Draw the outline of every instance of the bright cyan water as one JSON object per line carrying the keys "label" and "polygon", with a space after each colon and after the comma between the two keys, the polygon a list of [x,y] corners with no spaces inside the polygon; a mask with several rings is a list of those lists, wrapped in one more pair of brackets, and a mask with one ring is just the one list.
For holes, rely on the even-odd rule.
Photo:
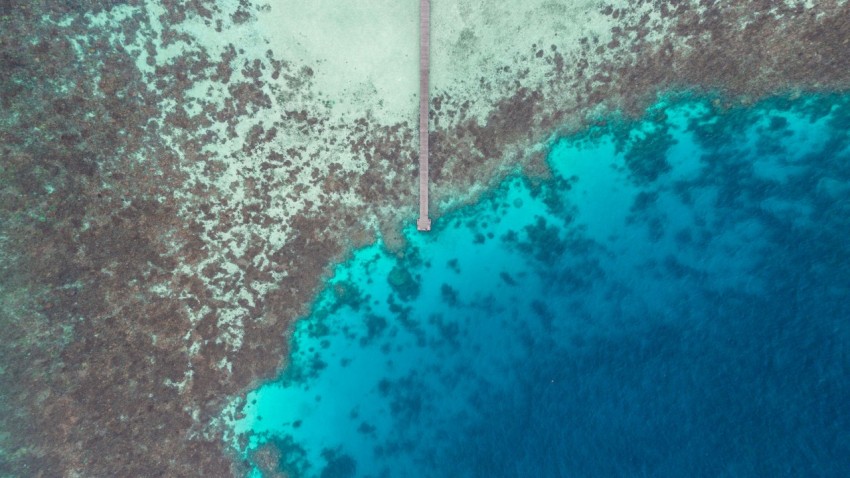
{"label": "bright cyan water", "polygon": [[363,249],[338,269],[309,316],[298,323],[293,336],[291,363],[278,380],[250,393],[237,429],[248,434],[249,449],[271,442],[281,451],[279,469],[295,477],[843,476],[850,464],[850,97],[819,97],[769,101],[720,113],[710,100],[692,99],[654,105],[641,122],[616,122],[555,143],[548,157],[554,176],[546,181],[513,176],[480,202],[439,220],[430,235],[407,231],[409,246],[398,256],[377,245]]}

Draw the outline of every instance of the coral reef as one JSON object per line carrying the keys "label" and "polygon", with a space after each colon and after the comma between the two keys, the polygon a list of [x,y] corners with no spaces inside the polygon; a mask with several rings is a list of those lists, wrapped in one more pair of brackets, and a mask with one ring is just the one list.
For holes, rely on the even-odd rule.
{"label": "coral reef", "polygon": [[[39,0],[17,4],[0,2],[0,354],[0,474],[33,476],[225,476],[244,473],[244,464],[228,455],[218,419],[228,399],[280,370],[292,321],[301,316],[333,262],[382,233],[388,239],[413,218],[416,201],[416,136],[413,115],[383,111],[369,92],[355,95],[344,115],[317,84],[321,66],[286,57],[256,26],[269,8],[250,1]],[[661,91],[683,88],[723,92],[728,101],[751,101],[776,92],[843,89],[850,85],[850,4],[827,0],[813,6],[764,0],[748,2],[658,0],[613,7],[603,2],[591,8],[612,25],[603,36],[525,45],[525,55],[473,59],[484,67],[465,85],[435,82],[431,132],[434,216],[474,198],[516,167],[544,176],[541,154],[526,154],[527,145],[598,122],[609,111],[637,114]],[[460,61],[475,53],[476,31],[462,31],[453,54]],[[340,457],[341,475],[352,466]],[[407,277],[394,278],[404,288]]]}

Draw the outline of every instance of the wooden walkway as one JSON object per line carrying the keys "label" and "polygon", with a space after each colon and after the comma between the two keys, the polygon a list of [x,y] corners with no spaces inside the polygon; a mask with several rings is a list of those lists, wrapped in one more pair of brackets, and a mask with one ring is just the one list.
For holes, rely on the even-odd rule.
{"label": "wooden walkway", "polygon": [[429,56],[430,0],[420,0],[420,94],[419,117],[419,190],[420,194],[419,201],[419,217],[417,221],[417,229],[421,231],[429,231],[431,227],[431,222],[428,211],[428,203],[429,177],[428,173],[429,163],[429,145],[428,141],[429,129]]}

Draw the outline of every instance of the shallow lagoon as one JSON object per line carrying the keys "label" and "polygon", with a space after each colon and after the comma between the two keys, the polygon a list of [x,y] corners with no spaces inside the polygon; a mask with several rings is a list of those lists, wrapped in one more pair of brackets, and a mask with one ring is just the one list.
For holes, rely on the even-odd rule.
{"label": "shallow lagoon", "polygon": [[552,144],[548,160],[554,175],[544,180],[512,176],[476,204],[439,219],[430,235],[407,229],[407,249],[394,255],[379,243],[358,251],[350,261],[339,265],[309,317],[299,321],[293,334],[291,363],[279,379],[250,393],[235,431],[247,434],[249,450],[269,442],[281,450],[280,470],[299,477],[494,476],[833,476],[850,467],[850,324],[850,243],[850,97],[815,96],[770,101],[720,112],[711,99],[690,98],[659,102],[638,122],[614,121]]}

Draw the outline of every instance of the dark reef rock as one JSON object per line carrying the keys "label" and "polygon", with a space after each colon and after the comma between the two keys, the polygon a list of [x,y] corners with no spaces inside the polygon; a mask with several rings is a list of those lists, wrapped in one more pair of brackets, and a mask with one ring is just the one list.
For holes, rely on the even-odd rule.
{"label": "dark reef rock", "polygon": [[[249,464],[272,470],[279,458],[272,449],[255,451],[248,463],[232,459],[217,421],[227,400],[258,380],[276,375],[287,352],[284,334],[307,307],[332,261],[373,238],[377,222],[390,242],[402,215],[413,210],[416,172],[415,130],[407,123],[382,125],[369,114],[346,127],[344,141],[320,139],[337,128],[326,109],[310,111],[297,103],[279,118],[260,119],[279,98],[310,98],[314,70],[277,59],[251,58],[235,45],[214,58],[176,26],[192,17],[221,31],[224,22],[249,23],[261,13],[244,1],[232,12],[214,2],[163,0],[162,34],[153,39],[150,17],[140,12],[95,28],[83,13],[100,14],[121,5],[140,6],[138,1],[11,2],[0,1],[0,420],[0,476],[225,476],[243,474]],[[546,178],[540,159],[519,157],[516,147],[545,139],[571,117],[584,125],[593,120],[587,112],[610,108],[635,116],[660,92],[683,87],[698,91],[720,91],[724,102],[749,101],[777,92],[846,89],[850,84],[850,4],[822,0],[814,12],[766,0],[747,2],[657,2],[655,7],[673,29],[653,44],[649,20],[628,9],[604,10],[621,23],[605,46],[585,40],[580,54],[536,46],[499,75],[518,85],[531,62],[550,67],[544,86],[512,88],[481,121],[471,118],[469,98],[435,95],[431,137],[435,201],[451,191],[468,192],[495,182],[518,162]],[[666,168],[654,158],[669,145],[662,133],[635,148],[630,164],[636,175],[651,180]],[[347,151],[363,159],[364,171],[318,168],[314,158],[329,151]],[[418,295],[417,280],[398,268],[389,279],[401,298]],[[207,82],[228,93],[223,103],[189,100],[193,87]],[[242,154],[266,157],[250,174],[223,184]],[[156,43],[185,47],[168,65],[155,65]],[[355,464],[334,456],[326,471],[332,476],[352,475]],[[549,238],[553,247],[568,247],[542,223],[526,233]],[[232,156],[218,157],[206,146],[239,143]],[[277,243],[265,231],[281,221],[288,227]],[[279,148],[282,136],[305,138],[302,145]],[[306,198],[307,185],[294,183],[305,180],[321,186],[319,194]],[[359,300],[353,291],[342,290],[339,297],[353,305]],[[555,279],[580,288],[580,276]],[[351,205],[340,198],[349,193],[363,202]],[[253,125],[242,139],[238,125]],[[593,264],[585,264],[581,274],[593,274]],[[284,463],[282,469],[297,470],[297,463]],[[242,253],[223,245],[245,246]],[[283,219],[275,211],[295,212]],[[546,251],[533,251],[545,262]],[[138,51],[128,46],[140,38]]]}

